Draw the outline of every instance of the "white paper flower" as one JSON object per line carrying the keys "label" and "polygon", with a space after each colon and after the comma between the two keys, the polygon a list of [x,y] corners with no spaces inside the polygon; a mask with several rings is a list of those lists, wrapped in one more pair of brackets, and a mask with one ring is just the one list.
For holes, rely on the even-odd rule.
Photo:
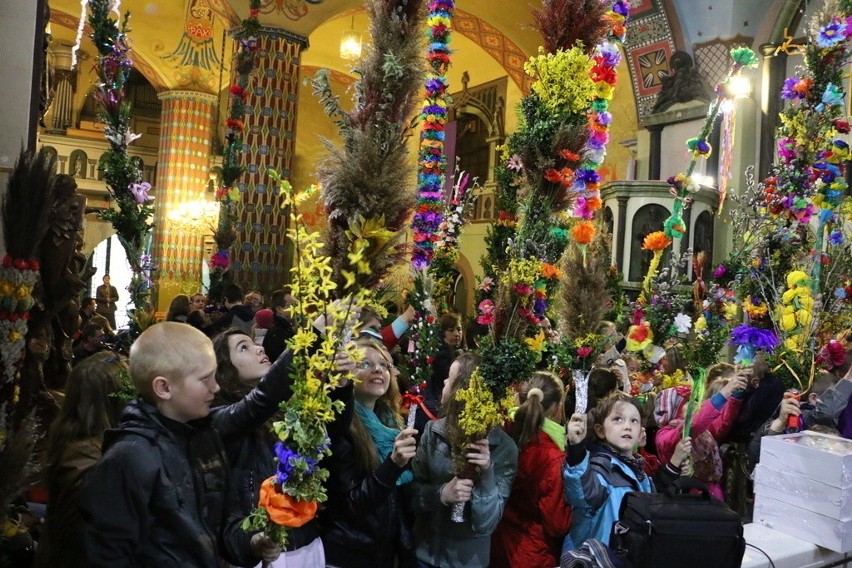
{"label": "white paper flower", "polygon": [[692,322],[691,318],[687,314],[679,313],[674,319],[673,323],[676,328],[678,333],[684,334],[688,334],[692,326]]}

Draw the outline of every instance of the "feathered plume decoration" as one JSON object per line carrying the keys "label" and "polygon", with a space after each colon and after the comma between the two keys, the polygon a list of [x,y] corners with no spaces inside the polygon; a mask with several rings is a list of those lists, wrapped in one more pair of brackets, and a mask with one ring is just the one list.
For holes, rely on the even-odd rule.
{"label": "feathered plume decoration", "polygon": [[[372,288],[404,253],[401,246],[416,194],[415,179],[401,173],[408,170],[406,139],[410,134],[424,73],[421,26],[425,15],[425,0],[368,0],[365,5],[371,20],[370,33],[374,42],[354,71],[360,77],[355,85],[355,104],[351,112],[345,113],[330,88],[327,72],[320,72],[313,80],[314,91],[327,113],[339,127],[343,143],[339,148],[326,140],[327,155],[317,167],[322,189],[321,196],[328,214],[329,228],[325,239],[328,256],[334,259],[345,259],[351,248],[350,226],[359,216],[367,222],[384,221],[384,229],[394,236],[384,240],[381,254],[369,253],[372,271],[358,276],[358,285]],[[335,267],[334,277],[338,284],[344,283],[339,261]]]}
{"label": "feathered plume decoration", "polygon": [[602,39],[603,39],[611,25],[604,17],[610,7],[607,3],[600,0],[543,0],[541,7],[532,10],[534,21],[533,27],[542,34],[544,51],[550,54],[560,49],[569,49],[580,41],[589,54]]}
{"label": "feathered plume decoration", "polygon": [[37,153],[22,150],[8,183],[8,190],[2,203],[3,228],[7,254],[12,258],[25,260],[33,259],[40,243],[49,229],[49,220],[56,181],[56,157],[49,151],[42,149]]}
{"label": "feathered plume decoration", "polygon": [[562,271],[565,276],[560,284],[561,288],[560,299],[557,309],[568,336],[574,338],[595,332],[608,310],[612,300],[610,290],[607,284],[610,265],[610,256],[611,236],[605,232],[599,230],[588,246],[585,256],[580,246],[568,246],[562,261]]}

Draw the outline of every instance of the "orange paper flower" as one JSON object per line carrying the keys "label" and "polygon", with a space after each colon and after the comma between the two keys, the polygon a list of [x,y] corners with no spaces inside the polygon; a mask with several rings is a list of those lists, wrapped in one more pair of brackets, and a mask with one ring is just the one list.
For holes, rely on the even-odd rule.
{"label": "orange paper flower", "polygon": [[644,239],[642,249],[652,251],[659,251],[668,247],[673,242],[665,234],[662,230],[648,234]]}
{"label": "orange paper flower", "polygon": [[267,513],[271,521],[281,526],[297,528],[302,526],[315,517],[317,509],[317,502],[296,499],[277,490],[274,484],[274,477],[270,477],[263,482],[260,489],[259,504]]}
{"label": "orange paper flower", "polygon": [[578,244],[585,245],[590,244],[596,232],[594,225],[588,221],[580,221],[570,230],[573,238]]}
{"label": "orange paper flower", "polygon": [[559,267],[555,265],[546,263],[542,263],[541,272],[542,276],[547,279],[561,279],[562,275],[561,271]]}

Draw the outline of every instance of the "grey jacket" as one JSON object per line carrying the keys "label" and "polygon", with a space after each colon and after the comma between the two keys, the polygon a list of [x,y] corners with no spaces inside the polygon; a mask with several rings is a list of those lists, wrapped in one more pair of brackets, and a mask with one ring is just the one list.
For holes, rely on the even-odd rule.
{"label": "grey jacket", "polygon": [[451,507],[441,503],[440,494],[442,487],[454,477],[450,450],[446,430],[446,418],[427,424],[412,464],[414,478],[410,492],[413,507],[416,514],[415,531],[416,556],[421,561],[440,568],[462,567],[469,568],[487,568],[490,557],[490,537],[500,521],[517,469],[518,450],[513,440],[500,429],[495,429],[489,436],[492,467],[484,471],[474,487],[472,498],[465,508],[465,523],[456,523],[450,520]]}

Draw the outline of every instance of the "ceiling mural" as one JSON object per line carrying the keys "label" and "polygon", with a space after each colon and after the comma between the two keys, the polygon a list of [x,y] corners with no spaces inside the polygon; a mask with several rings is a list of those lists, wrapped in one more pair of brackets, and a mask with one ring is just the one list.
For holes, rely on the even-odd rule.
{"label": "ceiling mural", "polygon": [[217,55],[214,43],[214,28],[213,21],[214,13],[208,0],[190,0],[187,5],[183,32],[176,47],[169,53],[162,56],[162,59],[177,67],[187,66],[198,67],[207,71],[220,65],[220,60]]}
{"label": "ceiling mural", "polygon": [[298,21],[307,15],[309,10],[309,6],[322,4],[325,0],[266,0],[261,2],[260,12],[263,14],[281,14],[291,21]]}

